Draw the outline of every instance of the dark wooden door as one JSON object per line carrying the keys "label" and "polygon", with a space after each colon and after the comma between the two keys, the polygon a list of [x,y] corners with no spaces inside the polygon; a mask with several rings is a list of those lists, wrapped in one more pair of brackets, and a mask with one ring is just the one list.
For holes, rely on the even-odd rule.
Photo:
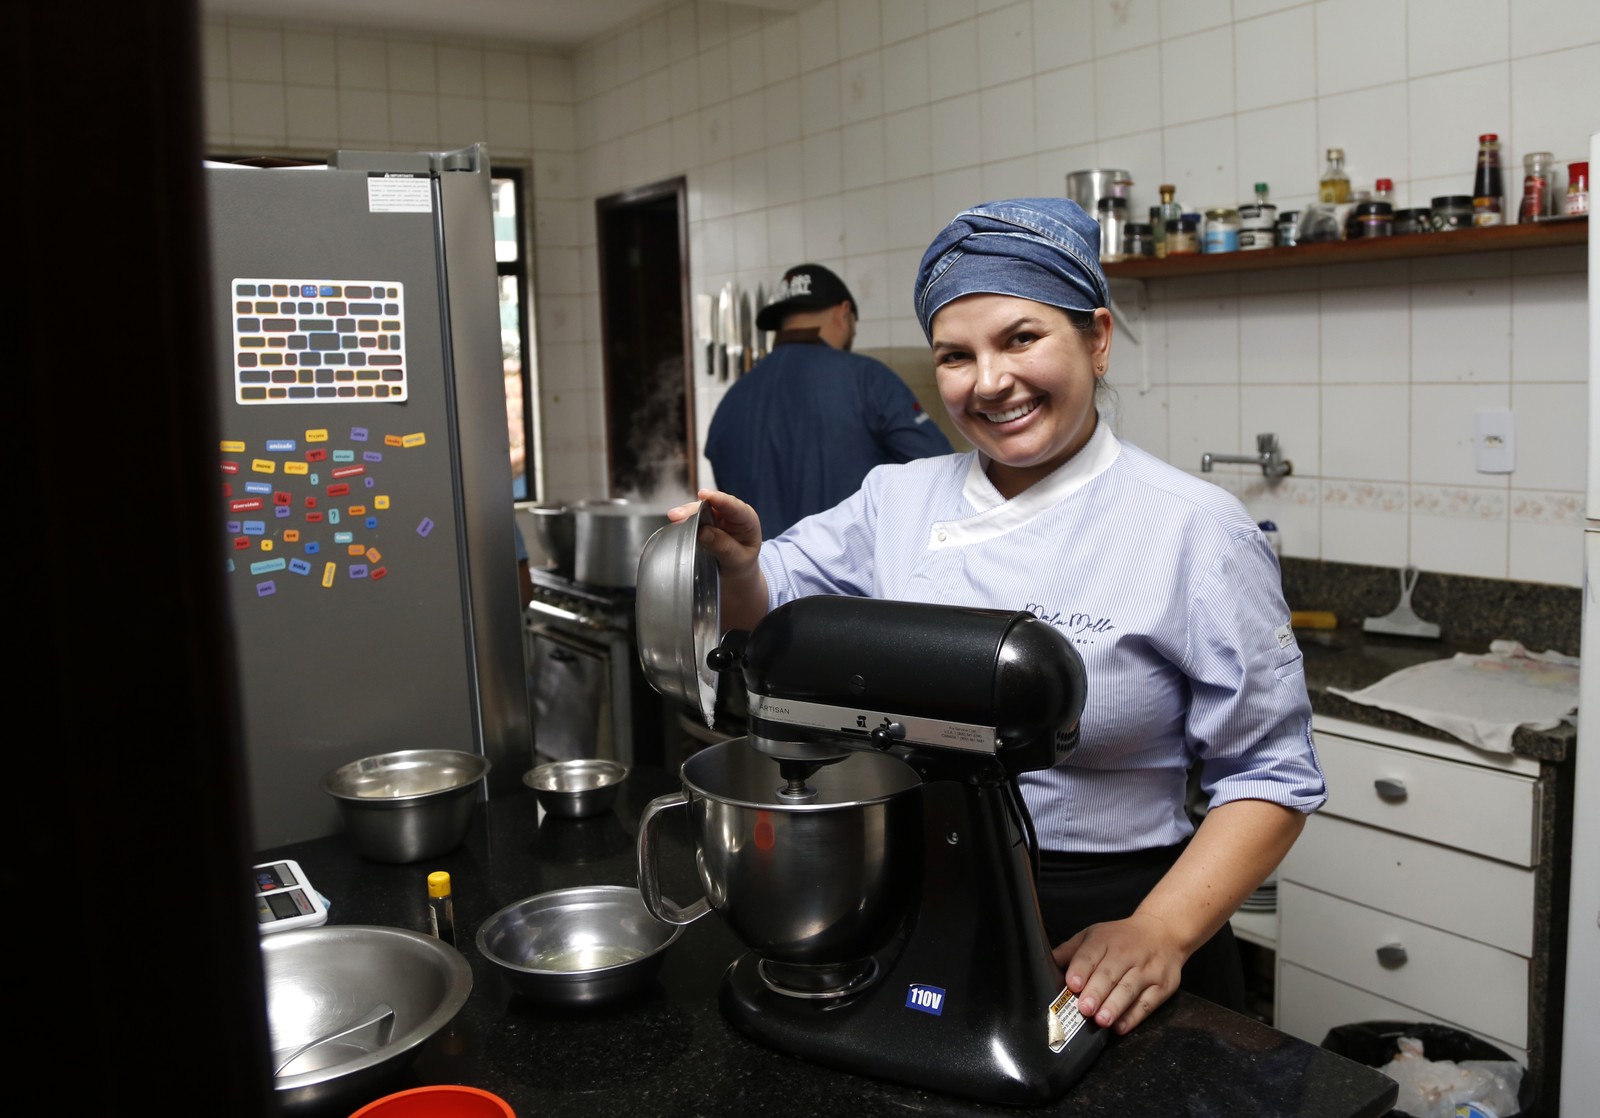
{"label": "dark wooden door", "polygon": [[688,281],[686,181],[678,178],[598,200],[597,213],[608,459],[609,495],[615,497],[675,499],[692,496],[697,481]]}

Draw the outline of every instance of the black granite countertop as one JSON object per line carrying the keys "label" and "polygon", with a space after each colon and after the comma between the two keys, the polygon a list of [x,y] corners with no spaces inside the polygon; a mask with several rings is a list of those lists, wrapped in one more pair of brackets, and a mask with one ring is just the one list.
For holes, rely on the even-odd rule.
{"label": "black granite countertop", "polygon": [[[1515,640],[1534,652],[1555,651],[1574,656],[1579,652],[1582,603],[1579,588],[1423,572],[1417,577],[1412,605],[1418,616],[1441,626],[1440,640],[1365,632],[1364,619],[1384,616],[1398,605],[1400,590],[1396,569],[1286,557],[1281,564],[1285,597],[1293,610],[1332,612],[1340,622],[1336,630],[1297,630],[1314,714],[1459,744],[1461,739],[1410,718],[1353,701],[1328,689],[1359,690],[1407,667],[1464,653],[1484,655],[1493,640]],[[1517,730],[1512,743],[1512,752],[1541,761],[1570,761],[1576,737],[1575,726],[1565,725],[1549,731]]]}
{"label": "black granite countertop", "polygon": [[[1314,714],[1462,745],[1460,738],[1406,716],[1361,703],[1329,690],[1355,691],[1373,684],[1398,671],[1426,662],[1451,658],[1458,653],[1483,654],[1489,650],[1482,640],[1427,640],[1365,632],[1359,623],[1344,623],[1334,630],[1302,630],[1295,633],[1305,659],[1305,676]],[[1512,752],[1541,761],[1560,762],[1570,760],[1576,737],[1576,726],[1565,724],[1544,732],[1519,726],[1512,740]]]}
{"label": "black granite countertop", "polygon": [[[724,1021],[716,1005],[720,978],[742,948],[715,915],[697,921],[669,951],[654,988],[620,1005],[583,1011],[550,1009],[513,993],[472,940],[484,919],[502,906],[536,893],[584,884],[636,884],[635,824],[648,799],[675,787],[666,773],[641,768],[630,776],[613,812],[587,820],[540,819],[535,799],[526,790],[479,805],[462,848],[414,867],[377,864],[358,857],[342,834],[261,852],[260,859],[293,857],[331,904],[330,923],[427,928],[425,874],[439,868],[452,873],[460,949],[472,966],[475,988],[453,1023],[423,1046],[415,1062],[375,1094],[339,1102],[324,1118],[342,1117],[383,1092],[429,1083],[458,1082],[489,1089],[506,1099],[520,1117],[625,1115],[631,1118],[753,1115],[776,1118],[840,1111],[855,1116],[896,1114],[969,1115],[1016,1111],[806,1064],[747,1040]],[[1116,1117],[1164,1114],[1298,1118],[1366,1118],[1387,1113],[1395,1085],[1381,1073],[1182,992],[1127,1037],[1114,1041],[1081,1081],[1041,1114]],[[663,832],[662,887],[668,896],[698,896],[687,836],[667,826]]]}

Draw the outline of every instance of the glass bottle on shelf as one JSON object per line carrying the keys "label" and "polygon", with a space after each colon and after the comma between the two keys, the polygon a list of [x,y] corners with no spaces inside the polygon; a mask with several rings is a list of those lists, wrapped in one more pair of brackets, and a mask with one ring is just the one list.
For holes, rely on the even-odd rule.
{"label": "glass bottle on shelf", "polygon": [[1550,188],[1555,156],[1549,152],[1532,152],[1524,156],[1525,173],[1522,199],[1517,223],[1528,223],[1553,214],[1553,195]]}
{"label": "glass bottle on shelf", "polygon": [[1169,253],[1166,237],[1167,223],[1181,218],[1183,210],[1180,204],[1175,201],[1175,184],[1161,184],[1159,188],[1161,201],[1156,213],[1152,215],[1153,232],[1157,258],[1163,258]]}
{"label": "glass bottle on shelf", "polygon": [[1326,153],[1327,165],[1319,182],[1319,202],[1326,204],[1344,204],[1350,201],[1350,180],[1344,165],[1344,151],[1340,148],[1329,148]]}
{"label": "glass bottle on shelf", "polygon": [[1375,183],[1371,201],[1387,203],[1392,207],[1394,203],[1394,191],[1392,179],[1388,178],[1378,178]]}
{"label": "glass bottle on shelf", "polygon": [[1489,133],[1480,135],[1473,193],[1474,214],[1472,223],[1476,226],[1488,226],[1503,224],[1503,189],[1501,172],[1499,143],[1497,134]]}

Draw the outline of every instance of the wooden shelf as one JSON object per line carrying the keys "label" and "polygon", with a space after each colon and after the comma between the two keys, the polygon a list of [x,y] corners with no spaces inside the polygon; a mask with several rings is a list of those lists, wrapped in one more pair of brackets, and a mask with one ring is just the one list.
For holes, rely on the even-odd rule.
{"label": "wooden shelf", "polygon": [[1395,236],[1226,253],[1186,255],[1162,259],[1144,258],[1104,263],[1103,268],[1109,278],[1148,280],[1431,257],[1586,244],[1588,240],[1588,219],[1580,218],[1538,223],[1465,229],[1451,232]]}

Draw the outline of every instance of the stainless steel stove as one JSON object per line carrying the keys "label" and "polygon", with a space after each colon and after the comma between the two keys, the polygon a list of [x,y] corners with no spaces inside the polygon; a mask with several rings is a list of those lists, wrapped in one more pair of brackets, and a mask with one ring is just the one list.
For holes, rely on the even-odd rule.
{"label": "stainless steel stove", "polygon": [[635,624],[635,594],[634,589],[590,586],[548,568],[531,570],[532,596],[525,609],[525,642],[529,668],[534,762],[594,757],[620,761],[625,764],[662,764],[665,724],[673,714],[645,680],[639,663]]}

